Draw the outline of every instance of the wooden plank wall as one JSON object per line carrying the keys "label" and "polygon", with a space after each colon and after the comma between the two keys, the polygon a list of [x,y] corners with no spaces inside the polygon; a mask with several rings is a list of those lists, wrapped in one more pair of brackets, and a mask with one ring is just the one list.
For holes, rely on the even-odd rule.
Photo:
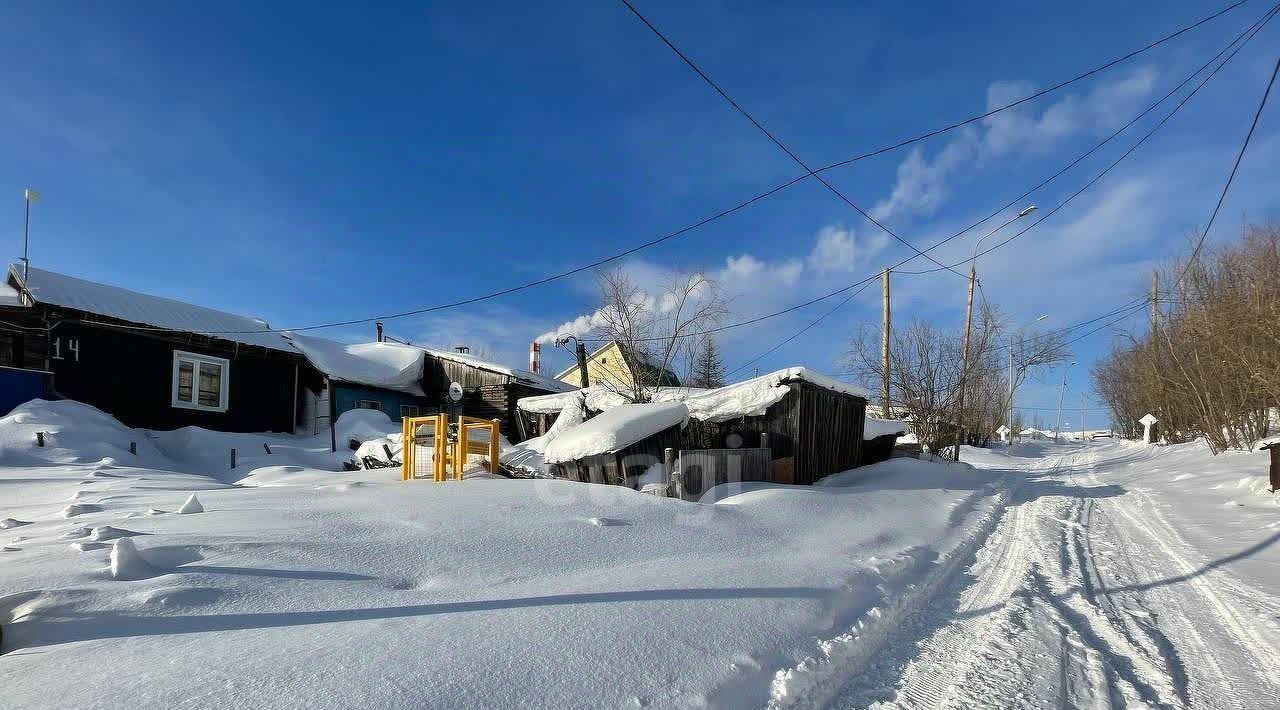
{"label": "wooden plank wall", "polygon": [[792,384],[790,393],[769,408],[763,416],[742,417],[722,422],[707,422],[691,419],[684,433],[683,449],[709,449],[728,448],[725,440],[728,435],[737,432],[743,439],[742,448],[758,448],[760,444],[760,434],[767,432],[771,436],[769,441],[773,460],[794,456],[796,437],[798,433],[796,411],[798,400],[798,385]]}
{"label": "wooden plank wall", "polygon": [[795,411],[797,432],[795,463],[795,484],[810,484],[827,475],[853,468],[861,464],[862,438],[866,405],[866,399],[830,390],[803,381],[795,384],[799,387],[797,406]]}
{"label": "wooden plank wall", "polygon": [[655,463],[662,463],[665,448],[679,449],[681,442],[680,426],[674,426],[611,454],[603,454],[585,458],[578,461],[554,465],[556,475],[577,481],[636,487],[636,479]]}
{"label": "wooden plank wall", "polygon": [[685,500],[698,500],[704,492],[717,485],[732,483],[772,480],[772,458],[768,450],[759,448],[741,448],[737,449],[704,449],[698,450],[682,449],[679,454],[679,463],[683,484]]}

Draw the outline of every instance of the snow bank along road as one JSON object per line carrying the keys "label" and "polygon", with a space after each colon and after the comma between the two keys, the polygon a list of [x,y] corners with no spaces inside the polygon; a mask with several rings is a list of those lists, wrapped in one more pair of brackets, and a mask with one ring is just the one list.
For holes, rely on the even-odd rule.
{"label": "snow bank along road", "polygon": [[970,452],[981,464],[1023,468],[1025,472],[1000,520],[964,568],[937,580],[895,621],[891,636],[880,640],[871,661],[833,668],[822,699],[837,707],[1280,708],[1280,600],[1276,596],[1280,557],[1275,549],[1280,509],[1260,490],[1263,459],[1253,455],[1229,455],[1212,460],[1203,452],[1159,450],[1118,443],[1088,445],[1023,447],[1021,464],[1000,461],[992,452]]}
{"label": "snow bank along road", "polygon": [[[957,707],[1275,707],[1279,602],[1269,592],[1280,580],[1275,503],[1259,490],[1262,454],[1210,456],[1195,445],[1154,450],[1120,445],[1015,447],[1013,454],[967,449],[965,465],[898,459],[833,476],[812,487],[753,484],[734,490],[713,489],[700,504],[663,499],[619,488],[557,481],[468,480],[443,484],[399,482],[392,471],[328,471],[327,441],[274,435],[267,455],[260,435],[224,435],[188,429],[161,435],[130,430],[88,406],[62,402],[26,404],[0,421],[0,708],[332,707]],[[230,445],[263,452],[229,473],[222,455]],[[47,447],[35,447],[35,431],[46,432]]]}

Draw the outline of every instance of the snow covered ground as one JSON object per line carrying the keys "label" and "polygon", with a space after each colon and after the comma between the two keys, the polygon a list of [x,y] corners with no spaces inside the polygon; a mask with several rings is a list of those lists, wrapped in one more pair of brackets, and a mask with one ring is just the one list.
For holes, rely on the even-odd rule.
{"label": "snow covered ground", "polygon": [[883,655],[872,663],[845,667],[832,705],[850,707],[1137,707],[1252,708],[1277,707],[1280,685],[1272,671],[1280,660],[1280,552],[1273,545],[1280,538],[1277,500],[1265,487],[1266,455],[1233,452],[1212,458],[1202,443],[1156,448],[1124,442],[1055,444],[1038,442],[1015,445],[1010,453],[966,449],[965,458],[980,466],[1008,468],[1017,482],[1006,514],[963,572],[943,581],[882,647]]}
{"label": "snow covered ground", "polygon": [[[1266,707],[1277,692],[1266,673],[1277,665],[1277,614],[1276,503],[1259,486],[1264,454],[1209,455],[1194,445],[1153,449],[1116,443],[1019,444],[1008,453],[965,449],[966,464],[897,459],[834,476],[811,488],[760,484],[714,489],[698,504],[611,487],[551,480],[509,480],[477,475],[458,483],[400,482],[394,469],[340,473],[320,442],[278,435],[268,456],[257,437],[186,430],[147,438],[80,404],[27,405],[0,421],[0,612],[4,707],[465,707],[1064,706]],[[232,473],[221,455],[230,445],[259,449]],[[34,431],[52,431],[47,448],[34,447]]]}

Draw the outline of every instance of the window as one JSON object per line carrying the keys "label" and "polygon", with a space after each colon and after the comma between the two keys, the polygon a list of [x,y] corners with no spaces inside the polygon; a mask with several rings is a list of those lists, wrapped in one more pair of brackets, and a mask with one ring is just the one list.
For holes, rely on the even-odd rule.
{"label": "window", "polygon": [[382,411],[383,408],[382,403],[376,400],[362,399],[356,401],[355,406],[356,409],[368,409]]}
{"label": "window", "polygon": [[219,412],[225,412],[228,407],[229,377],[229,363],[226,359],[180,351],[174,351],[172,393],[172,407]]}
{"label": "window", "polygon": [[419,407],[412,405],[401,405],[399,409],[401,418],[407,417],[411,418],[419,416]]}

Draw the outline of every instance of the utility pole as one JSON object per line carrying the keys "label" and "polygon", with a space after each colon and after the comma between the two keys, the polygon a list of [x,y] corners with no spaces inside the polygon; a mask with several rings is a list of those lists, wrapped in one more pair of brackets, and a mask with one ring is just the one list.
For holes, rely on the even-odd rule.
{"label": "utility pole", "polygon": [[27,280],[29,272],[29,223],[30,207],[33,202],[39,201],[40,195],[37,191],[31,188],[26,188],[24,191],[24,201],[25,205],[24,220],[24,251],[22,259],[23,263],[23,278],[24,282]]}
{"label": "utility pole", "polygon": [[1008,372],[1008,400],[1007,425],[1010,431],[1007,445],[1011,446],[1013,439],[1014,377],[1014,363],[1013,336],[1010,332],[1009,339]]}
{"label": "utility pole", "polygon": [[960,456],[960,446],[964,439],[965,430],[964,425],[964,405],[968,371],[968,362],[973,300],[976,277],[976,263],[972,263],[968,286],[965,325],[962,342],[962,354],[961,371],[959,381],[959,390],[957,398],[956,417],[958,428],[954,459],[959,462]]}
{"label": "utility pole", "polygon": [[1153,342],[1158,329],[1160,313],[1159,308],[1159,272],[1154,270],[1153,274],[1150,317],[1151,321],[1151,331]]}
{"label": "utility pole", "polygon": [[882,376],[882,417],[887,419],[892,417],[890,403],[890,374],[889,365],[891,312],[890,307],[890,272],[887,267],[882,274],[882,345],[881,354]]}
{"label": "utility pole", "polygon": [[1066,374],[1068,374],[1070,366],[1075,364],[1074,362],[1062,369],[1062,388],[1057,395],[1057,422],[1053,423],[1053,443],[1057,444],[1057,435],[1062,429],[1062,398],[1066,398]]}
{"label": "utility pole", "polygon": [[[961,443],[964,439],[964,399],[968,373],[968,354],[972,314],[973,294],[976,281],[976,261],[978,254],[978,249],[982,242],[1015,221],[1025,217],[1038,209],[1033,205],[1027,205],[1014,216],[977,239],[973,246],[971,257],[971,270],[969,279],[962,356],[962,368],[960,377],[956,419],[957,435],[955,450],[955,460],[959,460]],[[1009,396],[1012,400],[1012,388]]]}
{"label": "utility pole", "polygon": [[1081,420],[1081,442],[1085,441],[1085,393],[1082,388],[1081,397],[1081,404],[1080,408]]}
{"label": "utility pole", "polygon": [[585,389],[589,386],[589,381],[587,365],[587,358],[584,344],[580,339],[576,339],[576,355],[579,371],[581,387]]}

